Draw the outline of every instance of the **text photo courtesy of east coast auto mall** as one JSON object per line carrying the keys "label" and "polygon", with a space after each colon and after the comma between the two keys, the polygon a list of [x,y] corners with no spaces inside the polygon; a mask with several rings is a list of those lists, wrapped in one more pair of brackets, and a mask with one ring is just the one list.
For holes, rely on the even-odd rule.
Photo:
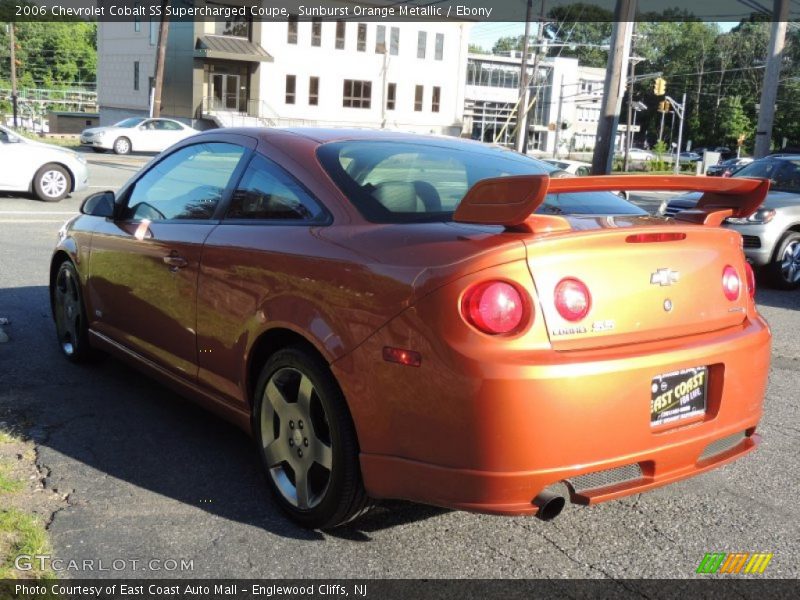
{"label": "text photo courtesy of east coast auto mall", "polygon": [[800,3],[793,0],[316,0],[0,0],[0,598],[18,599],[477,598],[796,598],[800,592],[800,513],[797,502],[800,439]]}

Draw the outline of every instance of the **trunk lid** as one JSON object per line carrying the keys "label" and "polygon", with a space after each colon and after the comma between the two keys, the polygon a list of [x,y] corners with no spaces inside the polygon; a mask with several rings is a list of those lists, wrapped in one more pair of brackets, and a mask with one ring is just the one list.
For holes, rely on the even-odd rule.
{"label": "trunk lid", "polygon": [[[658,223],[652,219],[608,217],[571,217],[573,231],[567,235],[533,236],[525,241],[528,253],[528,262],[552,345],[557,350],[587,349],[659,340],[713,331],[738,325],[745,320],[748,297],[745,267],[738,233],[720,228],[691,225]],[[587,286],[591,295],[591,307],[586,317],[576,322],[565,320],[555,306],[555,288],[561,280],[568,277],[577,278]],[[735,268],[740,280],[739,297],[733,302],[725,296],[722,284],[723,270],[728,264]],[[667,241],[633,241],[632,237],[651,233],[685,233],[685,239]]]}

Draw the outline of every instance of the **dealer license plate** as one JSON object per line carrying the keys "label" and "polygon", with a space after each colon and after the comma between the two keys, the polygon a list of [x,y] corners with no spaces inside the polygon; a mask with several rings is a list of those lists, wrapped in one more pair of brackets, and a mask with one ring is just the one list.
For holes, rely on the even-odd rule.
{"label": "dealer license plate", "polygon": [[680,370],[656,376],[652,379],[651,388],[651,426],[655,427],[684,420],[704,414],[706,409],[708,371],[707,367],[703,366]]}

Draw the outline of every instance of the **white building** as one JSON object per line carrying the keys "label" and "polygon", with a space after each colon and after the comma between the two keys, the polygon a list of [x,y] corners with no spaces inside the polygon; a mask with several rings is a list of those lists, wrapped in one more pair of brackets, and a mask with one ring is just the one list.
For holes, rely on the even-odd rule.
{"label": "white building", "polygon": [[[536,81],[531,84],[532,91],[529,103],[534,99],[528,123],[528,149],[531,153],[552,155],[557,143],[559,156],[569,152],[590,151],[594,149],[606,70],[580,66],[577,59],[556,57],[540,60]],[[509,56],[475,54],[469,53],[465,97],[465,120],[473,138],[512,146],[515,138],[516,108],[519,97],[519,79],[521,68],[521,53]],[[529,60],[528,77],[533,78],[532,60]]]}
{"label": "white building", "polygon": [[[418,132],[462,135],[469,24],[445,22],[411,22],[300,21],[283,22],[228,21],[224,22],[172,22],[170,26],[162,101],[162,115],[176,117],[201,127],[215,125],[293,125],[379,127]],[[98,23],[98,98],[103,126],[127,116],[148,114],[150,89],[154,70],[158,22]]]}

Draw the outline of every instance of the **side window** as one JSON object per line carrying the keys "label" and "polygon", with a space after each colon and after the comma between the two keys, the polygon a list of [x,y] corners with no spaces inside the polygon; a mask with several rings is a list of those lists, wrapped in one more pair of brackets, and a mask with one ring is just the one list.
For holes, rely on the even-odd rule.
{"label": "side window", "polygon": [[128,199],[128,218],[136,220],[145,219],[156,220],[179,219],[210,219],[244,152],[244,148],[233,144],[211,142],[182,148],[158,163],[137,181]]}
{"label": "side window", "polygon": [[181,130],[181,126],[177,123],[173,121],[165,120],[160,120],[155,122],[155,127],[157,130],[168,131],[176,131]]}
{"label": "side window", "polygon": [[282,168],[261,156],[256,155],[246,170],[233,196],[226,218],[231,219],[275,220],[284,221],[318,221],[326,215],[320,205],[286,172]]}

